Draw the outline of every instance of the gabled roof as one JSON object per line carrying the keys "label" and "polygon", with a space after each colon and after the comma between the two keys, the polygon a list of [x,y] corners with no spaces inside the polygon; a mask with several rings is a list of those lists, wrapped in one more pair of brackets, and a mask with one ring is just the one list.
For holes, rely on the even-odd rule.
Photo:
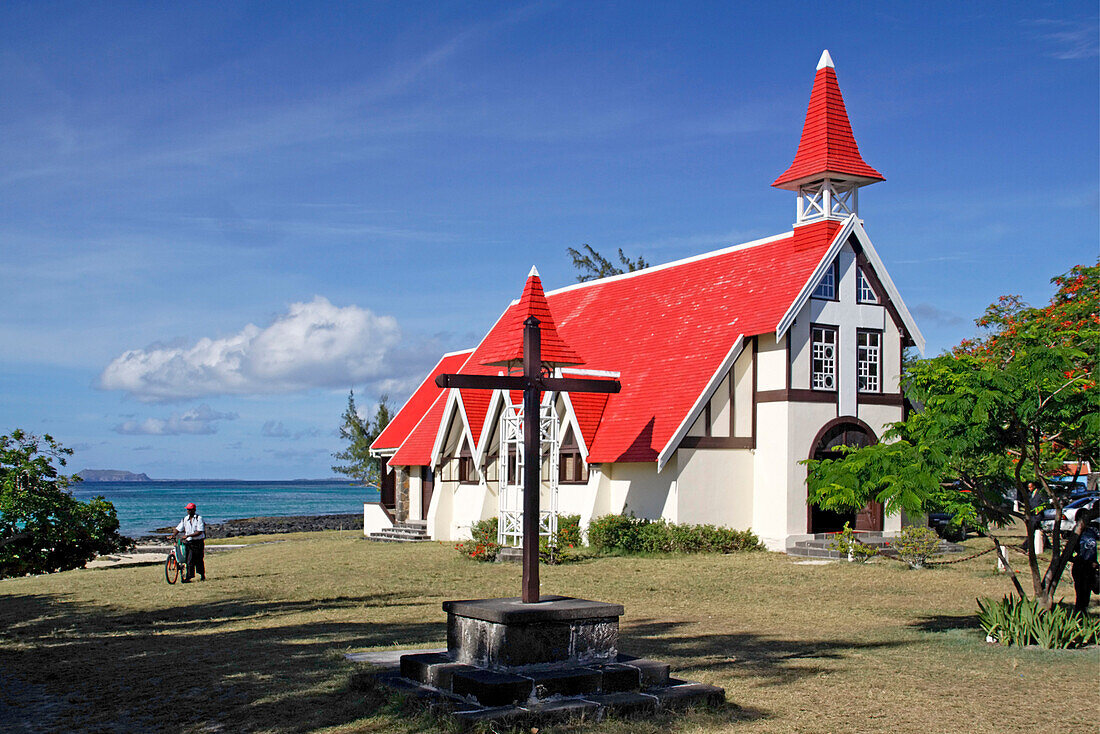
{"label": "gabled roof", "polygon": [[443,356],[385,428],[370,446],[371,450],[398,449],[437,399],[445,391],[435,384],[435,379],[439,374],[458,371],[474,350],[469,349],[463,351],[450,353]]}
{"label": "gabled roof", "polygon": [[562,340],[557,331],[537,269],[533,267],[529,274],[521,297],[516,307],[508,310],[499,325],[488,336],[479,348],[477,364],[486,365],[510,366],[523,361],[525,322],[532,315],[540,322],[541,340],[541,362],[556,365],[576,365],[584,362],[571,347]]}
{"label": "gabled roof", "polygon": [[854,137],[831,57],[826,49],[823,53],[817,68],[801,138],[794,160],[790,166],[772,185],[781,188],[797,190],[800,184],[824,178],[831,173],[836,178],[854,179],[863,183],[874,183],[885,178],[863,160]]}
{"label": "gabled roof", "polygon": [[[607,397],[602,406],[584,405],[589,399],[580,393],[571,396],[592,463],[654,461],[673,436],[739,337],[771,333],[808,281],[833,243],[839,224],[828,220],[798,227],[794,232],[635,272],[566,287],[546,294],[562,339],[584,355],[588,369],[619,371],[623,392]],[[458,372],[470,374],[495,374],[500,368],[481,365],[490,346],[520,308],[519,301],[513,302]],[[441,405],[435,418],[428,416],[410,435],[408,441],[431,451],[443,412]],[[469,420],[470,432],[475,437],[482,435],[482,425]],[[399,464],[407,457],[404,446],[390,463]],[[591,434],[585,424],[596,426]]]}

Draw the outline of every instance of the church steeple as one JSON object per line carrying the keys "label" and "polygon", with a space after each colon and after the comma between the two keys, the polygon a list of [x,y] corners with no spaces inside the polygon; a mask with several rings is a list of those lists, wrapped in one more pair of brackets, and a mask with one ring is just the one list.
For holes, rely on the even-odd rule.
{"label": "church steeple", "polygon": [[883,175],[863,161],[854,138],[829,51],[824,50],[819,61],[801,138],[794,160],[788,169],[775,180],[773,186],[798,192],[796,224],[831,219],[844,219],[851,214],[858,214],[858,188],[884,180]]}

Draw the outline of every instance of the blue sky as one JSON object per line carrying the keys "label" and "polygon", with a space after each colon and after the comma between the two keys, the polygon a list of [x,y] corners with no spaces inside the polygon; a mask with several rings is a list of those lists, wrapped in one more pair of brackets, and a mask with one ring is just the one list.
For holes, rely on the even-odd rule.
{"label": "blue sky", "polygon": [[473,345],[518,292],[533,263],[549,289],[574,281],[566,247],[589,243],[609,255],[619,247],[656,264],[787,230],[793,220],[793,194],[768,186],[794,156],[818,56],[830,49],[862,154],[888,178],[860,195],[861,217],[935,354],[974,332],[972,320],[1003,292],[1042,302],[1050,296],[1049,278],[1098,256],[1098,28],[1095,2],[1023,3],[440,3],[8,3],[0,5],[0,431],[48,432],[76,451],[69,468],[120,468],[162,477],[294,478],[327,476],[349,387],[368,408],[383,390],[400,400],[441,352]]}

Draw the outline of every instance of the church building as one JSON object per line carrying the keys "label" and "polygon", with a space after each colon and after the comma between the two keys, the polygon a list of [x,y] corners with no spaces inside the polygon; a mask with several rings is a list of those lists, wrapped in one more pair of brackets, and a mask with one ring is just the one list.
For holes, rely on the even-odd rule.
{"label": "church building", "polygon": [[876,443],[887,425],[904,417],[906,406],[899,382],[904,347],[924,348],[924,340],[871,241],[858,212],[859,189],[885,178],[862,159],[827,50],[818,64],[802,134],[793,162],[771,185],[795,193],[795,223],[790,231],[666,264],[544,292],[537,271],[531,270],[520,299],[511,303],[476,348],[444,355],[371,447],[387,463],[381,502],[364,507],[365,531],[423,525],[422,534],[438,541],[468,538],[472,523],[497,516],[502,543],[519,544],[523,455],[521,396],[504,391],[441,389],[434,381],[440,373],[507,374],[519,366],[499,361],[500,349],[531,314],[540,320],[547,366],[559,375],[620,380],[619,394],[543,394],[541,526],[552,533],[559,515],[580,514],[582,526],[607,513],[752,530],[772,549],[782,551],[813,533],[839,530],[847,520],[860,530],[898,531],[902,520],[873,502],[851,516],[827,512],[808,506],[804,459],[828,457],[838,446]]}

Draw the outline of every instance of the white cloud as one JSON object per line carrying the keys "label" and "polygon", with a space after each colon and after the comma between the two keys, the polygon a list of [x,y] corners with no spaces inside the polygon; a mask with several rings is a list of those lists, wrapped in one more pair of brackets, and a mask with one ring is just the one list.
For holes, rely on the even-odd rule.
{"label": "white cloud", "polygon": [[342,387],[366,383],[385,384],[404,376],[395,363],[403,361],[395,351],[401,336],[396,320],[356,306],[338,307],[318,295],[309,303],[292,303],[287,312],[263,329],[250,323],[234,335],[220,338],[202,338],[190,346],[160,345],[144,349],[126,351],[107,366],[98,381],[101,389],[126,391],[142,401],[169,401],[215,395],[249,395],[293,392],[318,387]]}
{"label": "white cloud", "polygon": [[216,432],[215,422],[221,420],[234,420],[239,416],[235,413],[224,413],[215,410],[204,404],[182,413],[173,413],[167,418],[148,418],[143,421],[128,420],[115,426],[113,430],[118,433],[126,435],[197,435],[212,434]]}
{"label": "white cloud", "polygon": [[919,303],[912,309],[912,313],[918,320],[923,321],[930,322],[938,326],[958,326],[965,323],[965,319],[955,313],[940,308],[928,303]]}

